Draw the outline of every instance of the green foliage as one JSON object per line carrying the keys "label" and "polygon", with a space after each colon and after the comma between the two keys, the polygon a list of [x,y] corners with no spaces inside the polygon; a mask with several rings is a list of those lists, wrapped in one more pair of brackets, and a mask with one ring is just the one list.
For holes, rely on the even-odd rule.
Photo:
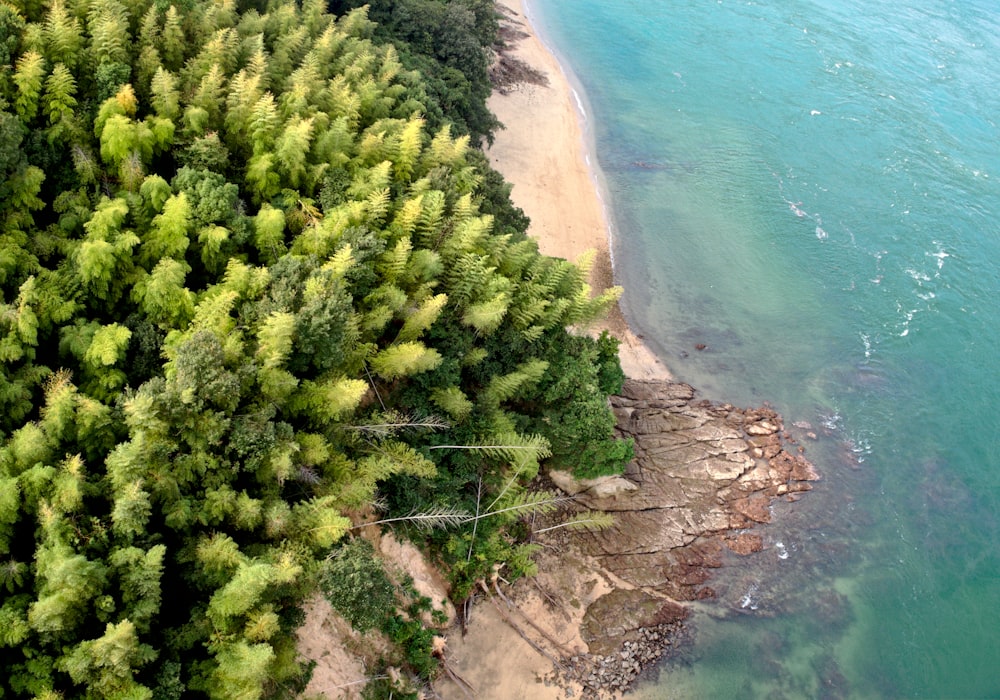
{"label": "green foliage", "polygon": [[371,544],[361,539],[355,539],[341,547],[333,553],[325,568],[322,586],[325,595],[335,609],[339,612],[358,630],[363,632],[381,627],[388,618],[394,614],[396,607],[396,592],[381,563],[375,556]]}
{"label": "green foliage", "polygon": [[383,499],[396,522],[448,521],[456,527],[425,533],[464,595],[500,561],[514,574],[531,571],[530,548],[518,541],[524,517],[551,507],[551,496],[524,490],[548,455],[585,473],[620,469],[629,447],[613,441],[605,397],[620,381],[613,341],[576,338],[565,329],[598,314],[609,298],[592,299],[582,268],[539,255],[500,178],[470,146],[497,126],[485,108],[485,51],[495,34],[495,13],[487,0],[380,0],[368,10],[339,7],[341,17],[325,14],[322,3],[278,1],[244,10],[232,2],[117,0],[0,4],[0,389],[0,647],[0,694],[78,697],[263,697],[302,682],[292,632],[297,607],[321,582],[358,628],[378,628],[399,643],[399,663],[425,678],[434,672],[429,633],[416,622],[420,602],[391,583],[357,542],[339,546],[353,525],[347,515]]}
{"label": "green foliage", "polygon": [[[369,542],[359,538],[342,545],[331,554],[324,567],[321,584],[325,596],[334,608],[344,616],[356,630],[363,632],[377,629],[386,635],[399,651],[400,657],[396,662],[407,667],[424,679],[430,679],[437,667],[437,661],[432,652],[433,631],[424,626],[419,615],[430,608],[430,600],[416,594],[408,577],[400,587],[391,580]],[[366,690],[369,695],[380,686],[371,684]]]}
{"label": "green foliage", "polygon": [[550,440],[554,465],[574,472],[578,477],[588,478],[621,472],[634,455],[632,442],[610,438],[614,428],[614,417],[607,404],[607,394],[619,391],[624,378],[615,352],[617,343],[605,335],[596,341],[587,337],[570,337],[561,345],[562,353],[553,360],[552,368],[539,383],[539,393],[542,398],[539,414],[540,420],[531,425]]}
{"label": "green foliage", "polygon": [[484,105],[491,90],[487,71],[489,58],[487,52],[497,40],[498,17],[494,4],[488,0],[336,0],[328,4],[333,12],[340,13],[368,4],[371,17],[377,24],[377,35],[396,44],[402,67],[421,71],[428,102],[427,109],[432,126],[440,126],[442,116],[457,125],[461,132],[471,134],[477,143],[483,138],[492,141],[492,132],[501,125]]}

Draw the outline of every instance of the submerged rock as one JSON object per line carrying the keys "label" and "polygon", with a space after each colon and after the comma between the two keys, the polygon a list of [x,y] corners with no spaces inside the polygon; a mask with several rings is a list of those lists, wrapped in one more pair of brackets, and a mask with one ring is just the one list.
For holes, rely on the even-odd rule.
{"label": "submerged rock", "polygon": [[605,655],[618,651],[637,631],[679,621],[687,617],[687,610],[677,603],[638,589],[616,589],[598,599],[587,608],[581,628],[581,637],[587,642],[590,653]]}

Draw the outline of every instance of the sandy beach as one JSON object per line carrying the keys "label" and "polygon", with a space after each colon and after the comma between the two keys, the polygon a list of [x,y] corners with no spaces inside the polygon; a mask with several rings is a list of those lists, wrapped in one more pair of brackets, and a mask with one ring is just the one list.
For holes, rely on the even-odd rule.
{"label": "sandy beach", "polygon": [[[521,0],[502,0],[498,3],[515,33],[508,46],[508,53],[545,77],[541,83],[520,83],[501,93],[496,91],[487,103],[506,128],[498,132],[487,154],[491,163],[513,186],[511,198],[531,219],[530,231],[542,253],[574,261],[591,248],[597,251],[590,282],[596,292],[614,285],[607,215],[600,193],[598,176],[587,163],[593,161],[576,95],[563,69],[536,34],[526,16]],[[551,654],[563,657],[587,651],[578,631],[587,604],[609,590],[609,583],[589,571],[585,561],[568,561],[546,552],[542,557],[538,584],[517,586],[517,608],[509,612],[483,601],[472,610],[466,636],[456,631],[448,637],[448,664],[473,689],[474,697],[483,700],[551,700],[568,697],[566,688],[553,681],[553,660],[526,641],[517,629],[540,628],[555,642],[548,645]],[[643,379],[670,379],[669,370],[628,327],[617,305],[607,318],[587,330],[595,335],[606,329],[620,340],[621,365],[628,376]],[[549,588],[575,591],[580,603],[578,617],[553,614],[540,591]],[[470,691],[444,679],[437,690],[445,699],[470,698]],[[570,691],[578,698],[582,690],[578,685]],[[513,625],[502,618],[508,614]]]}
{"label": "sandy beach", "polygon": [[[581,122],[583,118],[572,85],[558,62],[539,38],[528,21],[521,0],[502,0],[497,4],[519,36],[509,42],[508,53],[545,76],[545,84],[521,83],[502,93],[494,92],[487,104],[506,128],[497,132],[493,145],[486,151],[491,163],[513,186],[511,198],[531,219],[530,233],[538,242],[542,253],[575,261],[587,250],[594,249],[597,254],[591,277],[591,286],[598,291],[614,285],[610,251],[607,214],[600,196],[599,177],[587,164],[595,162]],[[605,328],[621,341],[620,354],[623,369],[628,376],[641,379],[670,378],[669,370],[628,327],[619,309],[615,306],[608,318],[590,330],[597,333]]]}
{"label": "sandy beach", "polygon": [[[599,175],[590,169],[587,158],[592,162],[576,94],[558,62],[534,33],[520,0],[499,0],[498,7],[507,17],[509,39],[506,53],[542,76],[538,82],[520,82],[492,95],[487,104],[503,124],[487,154],[491,163],[513,186],[511,198],[531,219],[530,233],[538,242],[542,253],[575,261],[588,250],[596,250],[590,283],[596,294],[614,285],[607,218],[600,192]],[[629,584],[607,574],[586,557],[549,548],[537,555],[539,574],[531,580],[522,579],[506,594],[515,604],[510,607],[498,592],[470,609],[465,635],[456,626],[447,634],[446,664],[456,682],[443,673],[433,689],[444,700],[557,700],[584,695],[581,684],[556,677],[554,662],[588,652],[580,633],[586,607],[614,588],[631,588]],[[312,617],[316,630],[303,629],[301,645],[306,655],[319,661],[308,691],[331,697],[356,698],[364,672],[358,664],[349,665],[335,640],[354,638],[325,607]],[[608,316],[585,330],[595,335],[606,329],[621,342],[619,352],[624,373],[636,379],[671,379],[668,369],[629,329],[617,305]],[[444,596],[444,588],[427,595],[435,599]],[[553,595],[564,602],[553,608]],[[617,697],[605,691],[601,697]]]}

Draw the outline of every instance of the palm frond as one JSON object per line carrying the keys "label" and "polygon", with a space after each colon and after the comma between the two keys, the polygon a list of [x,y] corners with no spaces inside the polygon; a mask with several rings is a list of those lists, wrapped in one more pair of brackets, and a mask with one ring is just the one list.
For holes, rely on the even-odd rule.
{"label": "palm frond", "polygon": [[376,417],[371,422],[342,426],[346,430],[383,437],[396,434],[405,430],[444,430],[451,427],[451,423],[443,417],[432,415],[421,417],[416,417],[410,414],[389,411]]}
{"label": "palm frond", "polygon": [[456,527],[474,520],[474,516],[463,510],[446,506],[440,506],[427,511],[412,513],[408,515],[368,522],[354,526],[351,530],[374,525],[382,525],[392,523],[410,523],[424,530],[431,530],[438,528]]}
{"label": "palm frond", "polygon": [[562,522],[552,526],[535,530],[533,534],[539,534],[550,531],[563,528],[574,529],[601,530],[612,526],[615,522],[614,516],[610,513],[598,511],[586,511],[575,515]]}

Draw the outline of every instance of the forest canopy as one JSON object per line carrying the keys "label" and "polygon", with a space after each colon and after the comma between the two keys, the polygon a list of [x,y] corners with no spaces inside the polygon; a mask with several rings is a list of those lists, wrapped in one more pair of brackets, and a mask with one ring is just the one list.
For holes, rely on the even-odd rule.
{"label": "forest canopy", "polygon": [[[358,516],[380,505],[387,517],[474,510],[486,489],[497,510],[525,499],[521,488],[546,456],[585,477],[618,471],[631,456],[631,445],[614,440],[606,395],[621,387],[615,342],[570,334],[612,304],[616,290],[592,297],[584,267],[540,255],[502,181],[470,144],[496,126],[465,114],[453,129],[441,88],[405,66],[390,38],[358,7],[335,17],[318,1],[235,4],[232,0],[18,0],[0,2],[0,641],[0,697],[253,698],[283,694],[303,676],[293,637],[303,598],[317,586],[332,547],[346,539]],[[504,557],[531,566],[510,527],[516,517],[499,517],[431,534],[428,544],[452,574],[457,596]],[[485,4],[454,11],[490,36],[489,21],[474,21]],[[413,37],[403,37],[409,63],[420,65]]]}

